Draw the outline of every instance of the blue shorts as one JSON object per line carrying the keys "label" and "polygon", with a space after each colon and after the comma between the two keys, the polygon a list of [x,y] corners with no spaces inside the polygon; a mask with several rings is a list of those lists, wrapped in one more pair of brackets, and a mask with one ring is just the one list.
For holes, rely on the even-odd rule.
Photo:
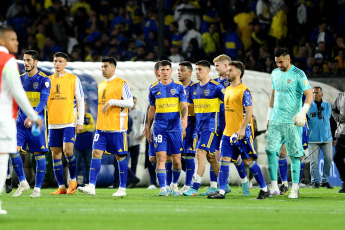
{"label": "blue shorts", "polygon": [[215,152],[216,146],[218,142],[218,136],[213,132],[198,132],[196,136],[196,137],[198,140],[196,148],[198,149],[202,149],[212,154]]}
{"label": "blue shorts", "polygon": [[182,136],[181,132],[154,132],[153,139],[154,146],[154,150],[156,153],[159,152],[163,151],[167,153],[167,155],[175,154],[179,154],[184,151],[183,147]]}
{"label": "blue shorts", "polygon": [[[149,145],[148,155],[151,156],[157,157],[156,156],[154,146],[154,144],[153,140],[152,140],[150,144]],[[153,139],[153,137],[153,132],[151,132],[151,135]]]}
{"label": "blue shorts", "polygon": [[256,158],[257,158],[257,156],[254,143],[252,136],[248,137],[250,138],[245,138],[241,140],[238,140],[236,145],[230,143],[230,137],[225,135],[222,136],[221,144],[220,157],[229,157],[235,160],[235,162],[240,154],[242,159],[247,159],[251,157]]}
{"label": "blue shorts", "polygon": [[94,137],[93,144],[93,149],[95,149],[105,151],[111,154],[126,155],[128,154],[128,145],[127,132],[107,132],[99,130],[96,130]]}
{"label": "blue shorts", "polygon": [[75,131],[75,127],[65,127],[67,128],[55,129],[49,129],[49,133],[48,137],[49,141],[49,147],[63,147],[63,143],[69,142],[74,144],[75,142],[76,135]]}
{"label": "blue shorts", "polygon": [[308,132],[309,129],[307,125],[306,124],[303,128],[302,139],[303,148],[304,150],[308,150],[309,139]]}
{"label": "blue shorts", "polygon": [[219,126],[217,132],[218,136],[217,141],[218,139],[216,146],[216,150],[219,151],[220,149],[221,142],[223,134],[225,128],[225,124],[219,124]]}
{"label": "blue shorts", "polygon": [[184,154],[187,155],[185,154],[191,155],[195,155],[196,149],[196,136],[194,128],[189,128],[187,127],[186,131],[186,135],[183,139]]}
{"label": "blue shorts", "polygon": [[26,128],[23,124],[17,123],[17,146],[18,146],[25,150],[26,143],[28,145],[30,152],[34,153],[35,152],[47,152],[49,151],[48,146],[47,139],[47,130],[43,129],[40,135],[36,137],[31,134],[31,128]]}

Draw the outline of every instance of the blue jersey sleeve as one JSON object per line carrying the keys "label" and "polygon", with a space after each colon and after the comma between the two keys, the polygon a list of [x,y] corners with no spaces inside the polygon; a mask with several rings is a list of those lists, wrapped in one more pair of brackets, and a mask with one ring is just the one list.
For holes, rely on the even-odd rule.
{"label": "blue jersey sleeve", "polygon": [[149,103],[151,106],[155,106],[155,98],[152,91],[152,88],[150,88],[149,93]]}
{"label": "blue jersey sleeve", "polygon": [[220,84],[216,86],[216,95],[222,102],[224,101],[224,97],[225,87],[221,84]]}
{"label": "blue jersey sleeve", "polygon": [[38,113],[39,114],[41,113],[47,104],[47,101],[50,94],[51,84],[49,77],[44,77],[42,80],[41,84],[40,99],[39,103],[35,109]]}
{"label": "blue jersey sleeve", "polygon": [[185,90],[183,86],[181,85],[179,85],[179,101],[182,102],[187,102],[187,99]]}
{"label": "blue jersey sleeve", "polygon": [[195,88],[193,84],[191,87],[190,85],[190,89],[188,93],[189,93],[187,100],[188,99],[187,103],[188,102],[190,104],[194,104],[193,100],[193,96]]}
{"label": "blue jersey sleeve", "polygon": [[252,97],[250,92],[247,88],[244,92],[243,97],[243,101],[242,103],[244,107],[252,106]]}

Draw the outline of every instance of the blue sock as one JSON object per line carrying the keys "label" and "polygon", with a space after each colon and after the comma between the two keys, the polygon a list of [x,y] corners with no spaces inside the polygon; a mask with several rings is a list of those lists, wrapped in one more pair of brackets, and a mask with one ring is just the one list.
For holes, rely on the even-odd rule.
{"label": "blue sock", "polygon": [[[10,161],[8,161],[8,163],[7,176],[11,175],[10,174]],[[11,155],[11,154],[10,153],[10,155]]]}
{"label": "blue sock", "polygon": [[126,188],[127,180],[128,169],[128,165],[127,156],[120,159],[117,159],[119,168],[119,176],[120,182],[119,186],[123,188]]}
{"label": "blue sock", "polygon": [[89,180],[89,184],[92,184],[96,186],[96,184],[97,176],[101,168],[101,158],[96,158],[92,157],[91,164],[90,163]]}
{"label": "blue sock", "polygon": [[279,173],[282,181],[287,181],[288,179],[288,174],[287,176],[288,170],[288,166],[286,156],[284,157],[279,157],[278,163],[279,167]]}
{"label": "blue sock", "polygon": [[249,169],[252,173],[260,187],[261,188],[267,187],[266,186],[266,184],[260,168],[258,164],[254,161],[249,164]]}
{"label": "blue sock", "polygon": [[20,182],[24,180],[26,180],[25,173],[24,175],[23,163],[20,155],[18,152],[14,154],[10,154],[12,160],[12,164],[18,178]]}
{"label": "blue sock", "polygon": [[155,170],[156,168],[156,163],[151,163],[151,164],[154,168]]}
{"label": "blue sock", "polygon": [[193,182],[192,187],[193,188],[196,190],[198,190],[200,187],[200,183],[196,182]]}
{"label": "blue sock", "polygon": [[181,157],[182,170],[186,172],[186,163],[187,165],[186,161],[186,157]]}
{"label": "blue sock", "polygon": [[186,159],[186,172],[185,185],[190,186],[192,181],[193,176],[195,172],[195,158],[192,156],[187,156]]}
{"label": "blue sock", "polygon": [[230,162],[226,161],[221,161],[220,164],[220,169],[218,177],[219,177],[219,189],[225,191],[226,191],[226,186],[228,183],[229,174]]}
{"label": "blue sock", "polygon": [[76,177],[76,159],[74,153],[73,155],[68,157],[69,156],[66,156],[67,164],[69,169],[70,177],[71,179],[75,179]]}
{"label": "blue sock", "polygon": [[167,187],[166,186],[166,170],[164,169],[156,169],[156,172],[158,180],[160,187],[161,188]]}
{"label": "blue sock", "polygon": [[175,185],[178,181],[181,173],[181,169],[178,169],[172,168],[172,181]]}
{"label": "blue sock", "polygon": [[211,165],[210,166],[210,173],[209,171],[210,177],[210,182],[217,182],[217,177],[214,172]]}
{"label": "blue sock", "polygon": [[64,180],[63,169],[62,160],[60,159],[53,159],[53,168],[55,177],[57,182],[59,186],[61,185],[65,185]]}
{"label": "blue sock", "polygon": [[42,185],[45,173],[46,167],[46,163],[45,154],[37,154],[39,155],[35,155],[36,165],[36,172],[35,183],[35,187],[40,188],[42,187]]}
{"label": "blue sock", "polygon": [[244,179],[246,177],[246,173],[245,166],[242,160],[243,159],[239,159],[235,164],[236,168],[241,179]]}
{"label": "blue sock", "polygon": [[300,183],[302,178],[305,164],[305,162],[301,160],[300,167],[300,176],[299,183]]}
{"label": "blue sock", "polygon": [[170,185],[172,181],[172,161],[166,161],[165,165],[166,169],[166,185],[169,186],[170,186]]}

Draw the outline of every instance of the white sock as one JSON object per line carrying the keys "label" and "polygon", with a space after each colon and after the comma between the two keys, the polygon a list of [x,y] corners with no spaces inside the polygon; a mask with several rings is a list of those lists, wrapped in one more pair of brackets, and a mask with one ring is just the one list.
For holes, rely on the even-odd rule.
{"label": "white sock", "polygon": [[215,188],[217,188],[217,182],[213,181],[210,182],[210,187]]}
{"label": "white sock", "polygon": [[268,190],[267,186],[266,186],[263,188],[260,189],[263,190],[265,192],[269,191]]}
{"label": "white sock", "polygon": [[201,183],[202,179],[202,177],[201,177],[197,174],[195,174],[195,180],[197,183]]}
{"label": "white sock", "polygon": [[274,190],[279,190],[277,181],[271,181],[271,189]]}
{"label": "white sock", "polygon": [[286,181],[282,181],[282,184],[286,186],[287,188],[288,186],[288,182]]}
{"label": "white sock", "polygon": [[299,184],[297,183],[292,183],[292,190],[297,190],[298,192],[299,188]]}
{"label": "white sock", "polygon": [[34,190],[40,193],[40,188],[36,187],[34,187]]}
{"label": "white sock", "polygon": [[0,195],[4,187],[7,175],[8,164],[9,154],[0,154]]}
{"label": "white sock", "polygon": [[219,192],[220,194],[225,195],[225,191],[220,189]]}
{"label": "white sock", "polygon": [[72,179],[69,180],[75,182],[76,180],[76,178]]}
{"label": "white sock", "polygon": [[174,188],[178,188],[178,184],[176,183],[172,183],[171,187]]}
{"label": "white sock", "polygon": [[21,180],[20,185],[28,184],[26,183],[28,183],[26,179],[22,181]]}
{"label": "white sock", "polygon": [[246,176],[245,178],[241,179],[242,184],[248,182],[248,180]]}
{"label": "white sock", "polygon": [[61,188],[65,189],[65,185],[59,185],[59,188]]}
{"label": "white sock", "polygon": [[95,185],[90,183],[89,186],[95,189]]}

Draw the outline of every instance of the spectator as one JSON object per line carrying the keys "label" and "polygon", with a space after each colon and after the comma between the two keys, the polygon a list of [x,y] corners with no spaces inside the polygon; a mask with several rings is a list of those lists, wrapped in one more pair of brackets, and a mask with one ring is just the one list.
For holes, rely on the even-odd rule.
{"label": "spectator", "polygon": [[[191,1],[187,0],[182,0],[182,2],[175,8],[174,17],[175,20],[178,24],[178,29],[180,33],[184,33],[188,30],[187,26],[185,23],[186,20],[190,20],[193,24],[197,30],[200,30],[201,22],[199,15],[197,13],[197,8],[193,5],[189,3]],[[188,44],[189,40],[187,43]]]}
{"label": "spectator", "polygon": [[170,53],[171,53],[169,57],[168,58],[171,62],[175,63],[179,63],[183,61],[184,59],[184,57],[180,54],[179,47],[175,45],[172,45],[170,49]]}
{"label": "spectator", "polygon": [[244,51],[246,51],[251,45],[251,28],[250,24],[253,20],[255,18],[255,14],[252,12],[247,8],[244,8],[246,9],[242,12],[236,15],[235,16],[233,19],[234,21],[237,25],[241,35],[241,39],[243,46]]}
{"label": "spectator", "polygon": [[269,8],[269,0],[258,0],[256,8],[256,14],[259,21],[263,30],[267,34],[269,30],[271,22],[272,17],[271,16]]}
{"label": "spectator", "polygon": [[130,32],[133,34],[140,29],[142,29],[142,25],[141,24],[143,20],[143,14],[140,7],[139,6],[136,2],[135,0],[128,0],[127,3],[126,9],[128,17],[131,21],[131,23]]}
{"label": "spectator", "polygon": [[224,44],[225,54],[231,57],[231,59],[237,59],[240,54],[241,56],[242,50],[242,43],[240,38],[238,29],[236,25],[233,25],[231,30],[229,30],[229,34],[225,39]]}
{"label": "spectator", "polygon": [[169,33],[171,38],[170,39],[170,40],[173,46],[174,45],[175,45],[181,48],[182,48],[182,42],[183,36],[180,32],[179,34],[178,28],[178,24],[175,22],[174,22],[170,24],[169,29]]}
{"label": "spectator", "polygon": [[[88,184],[89,182],[88,178],[90,167],[92,155],[92,147],[93,137],[95,129],[95,122],[93,117],[92,114],[87,112],[88,110],[88,105],[87,101],[84,101],[85,105],[84,125],[81,133],[77,134],[75,143],[74,148],[74,152],[76,159],[77,175],[82,175],[83,179],[83,183],[81,184],[77,183],[80,185]],[[81,172],[82,167],[86,170],[81,173]],[[84,163],[84,166],[82,166],[82,163]]]}
{"label": "spectator", "polygon": [[195,63],[199,61],[199,60],[203,60],[207,58],[207,57],[203,49],[199,48],[198,42],[196,38],[192,38],[189,43],[188,50],[187,48],[186,59],[184,60],[191,62],[191,63]]}
{"label": "spectator", "polygon": [[325,65],[322,53],[317,53],[314,55],[315,61],[315,63],[320,66],[319,67],[320,69],[319,68],[320,73],[326,72],[325,71],[325,69],[326,65]]}
{"label": "spectator", "polygon": [[187,30],[186,34],[183,36],[182,45],[182,52],[185,53],[186,53],[190,42],[192,38],[196,39],[197,43],[197,47],[200,49],[202,46],[203,45],[202,40],[202,35],[198,31],[194,29],[194,25],[192,21],[186,18],[185,23]]}
{"label": "spectator", "polygon": [[250,49],[253,50],[253,54],[254,56],[258,56],[259,54],[259,48],[262,46],[266,46],[266,39],[267,35],[265,35],[261,29],[261,27],[260,23],[256,20],[254,20],[251,24],[252,28],[251,39],[251,45]]}
{"label": "spectator", "polygon": [[321,53],[323,57],[324,60],[330,60],[331,55],[330,54],[326,49],[325,44],[324,42],[319,42],[317,47],[315,49],[315,53]]}
{"label": "spectator", "polygon": [[19,12],[24,11],[28,16],[30,13],[30,11],[28,7],[23,4],[22,0],[15,0],[13,4],[9,7],[7,11],[6,16],[7,19],[11,19],[17,15],[18,15]]}
{"label": "spectator", "polygon": [[339,49],[338,54],[339,55],[334,58],[337,62],[338,69],[341,71],[344,71],[345,69],[345,59],[344,55],[345,49]]}
{"label": "spectator", "polygon": [[284,4],[284,0],[269,0],[270,11],[270,15],[273,17],[283,8],[285,3]]}
{"label": "spectator", "polygon": [[87,15],[89,15],[91,10],[91,7],[89,3],[88,3],[84,0],[78,0],[78,2],[74,3],[71,8],[70,11],[70,12],[73,17],[76,13],[78,9],[83,8],[86,10]]}
{"label": "spectator", "polygon": [[275,45],[275,47],[282,46],[286,45],[285,44],[285,40],[288,32],[288,22],[287,17],[288,11],[289,9],[287,5],[284,5],[282,9],[273,17],[271,26],[269,31],[269,35],[274,38],[275,42],[271,45]]}
{"label": "spectator", "polygon": [[[321,186],[330,189],[334,188],[329,184],[329,179],[332,162],[332,136],[330,123],[331,113],[332,113],[331,106],[328,102],[322,100],[323,95],[322,88],[318,86],[313,87],[313,95],[314,99],[308,112],[307,115],[309,130],[309,154],[310,164],[311,180],[312,186],[315,190]],[[322,178],[320,178],[319,169],[319,156],[320,150],[321,149],[324,157],[324,161]]]}
{"label": "spectator", "polygon": [[326,49],[330,49],[333,43],[333,37],[331,32],[327,28],[327,22],[324,20],[320,22],[318,28],[313,31],[310,37],[310,39],[316,48],[319,42],[324,42],[325,44]]}
{"label": "spectator", "polygon": [[330,60],[327,64],[327,72],[325,73],[326,75],[335,76],[343,74],[339,71],[338,67],[337,62],[336,60]]}
{"label": "spectator", "polygon": [[125,31],[128,31],[131,25],[131,21],[128,14],[127,15],[126,8],[124,6],[120,6],[118,9],[118,14],[112,19],[110,29],[112,31],[118,25],[122,23],[125,25]]}
{"label": "spectator", "polygon": [[313,55],[312,57],[308,57],[307,59],[307,63],[306,70],[307,75],[311,74],[313,71],[313,67],[315,63],[315,59]]}
{"label": "spectator", "polygon": [[220,38],[219,33],[216,32],[216,24],[212,23],[209,26],[208,31],[203,34],[202,33],[202,38],[203,48],[207,56],[209,61],[212,62],[213,60],[218,54],[220,50]]}
{"label": "spectator", "polygon": [[221,20],[221,18],[217,9],[217,1],[207,0],[205,5],[202,6],[202,9],[205,9],[205,12],[202,17],[201,32],[202,33],[203,33],[207,32],[209,27],[211,23],[219,23]]}
{"label": "spectator", "polygon": [[154,10],[149,10],[148,13],[148,19],[144,22],[143,29],[145,36],[145,40],[148,41],[150,36],[150,32],[152,31],[156,31],[154,32],[158,33],[158,27],[157,16],[157,12]]}

